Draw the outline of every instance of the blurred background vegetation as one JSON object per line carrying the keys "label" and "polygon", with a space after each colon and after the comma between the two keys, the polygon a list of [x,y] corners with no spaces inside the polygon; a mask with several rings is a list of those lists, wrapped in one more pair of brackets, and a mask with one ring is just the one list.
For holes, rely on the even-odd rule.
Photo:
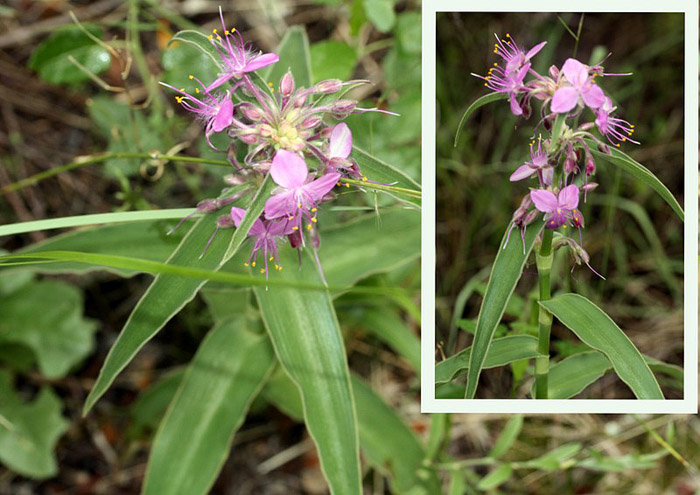
{"label": "blurred background vegetation", "polygon": [[[497,58],[493,53],[494,33],[504,36],[508,32],[524,50],[542,41],[549,42],[533,60],[533,69],[545,75],[551,65],[561,66],[574,53],[581,14],[529,13],[503,14],[473,13],[442,13],[438,15],[437,44],[437,313],[436,352],[449,355],[469,344],[491,264],[514,211],[527,191],[527,183],[508,181],[509,174],[529,158],[528,144],[539,115],[539,102],[533,104],[533,115],[527,122],[512,115],[506,103],[491,104],[478,110],[467,123],[456,148],[452,145],[462,112],[475,100],[488,92],[481,79],[465,75],[471,72],[484,74]],[[600,185],[581,208],[586,220],[582,244],[591,257],[591,266],[607,278],[604,282],[584,266],[571,269],[574,263],[567,251],[558,252],[553,270],[553,291],[573,291],[586,296],[609,313],[641,351],[669,363],[683,365],[683,224],[655,192],[614,167],[598,162],[595,180]],[[639,147],[627,142],[621,149],[651,170],[683,204],[684,197],[683,126],[684,31],[683,14],[585,14],[576,56],[585,63],[596,63],[612,51],[604,66],[609,73],[634,73],[630,76],[602,78],[599,83],[618,107],[618,115],[635,125]],[[532,311],[537,277],[534,262],[526,267],[498,334],[535,331]],[[485,371],[479,391],[482,397],[524,396],[530,385],[517,381],[522,372],[498,369]],[[631,394],[612,373],[597,382],[578,397],[631,398]],[[580,350],[571,334],[556,322],[552,330],[556,356],[561,358]],[[664,386],[666,397],[678,399],[680,392]]]}

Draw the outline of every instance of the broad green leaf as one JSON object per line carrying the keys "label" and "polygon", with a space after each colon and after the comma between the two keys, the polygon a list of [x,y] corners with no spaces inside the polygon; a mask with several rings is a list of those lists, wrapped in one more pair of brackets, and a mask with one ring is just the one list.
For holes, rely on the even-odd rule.
{"label": "broad green leaf", "polygon": [[[254,289],[265,324],[281,364],[300,390],[304,407],[304,415],[307,428],[317,447],[322,469],[334,495],[361,495],[357,417],[350,381],[345,349],[342,336],[329,293],[316,293],[304,292],[294,289],[271,286],[267,288],[258,287]],[[296,251],[285,245],[280,251],[280,264],[287,269],[275,273],[277,277],[287,280],[321,283],[321,277],[311,255],[305,256],[301,267],[297,268],[298,262]]]}
{"label": "broad green leaf", "polygon": [[406,11],[398,16],[398,19],[395,32],[400,47],[403,53],[413,56],[419,56],[421,52],[421,40],[422,36],[421,13],[414,11]]}
{"label": "broad green leaf", "polygon": [[[161,63],[165,71],[161,77],[162,81],[171,85],[179,88],[184,86],[190,94],[194,94],[199,85],[196,81],[187,79],[189,75],[193,75],[205,84],[213,82],[217,77],[220,70],[219,65],[211,57],[209,53],[202,53],[202,49],[195,45],[184,42],[183,43],[169,46],[162,54]],[[211,47],[209,41],[205,39],[207,44]]]}
{"label": "broad green leaf", "polygon": [[553,313],[556,318],[572,331],[587,345],[605,354],[612,364],[616,373],[630,388],[638,399],[664,399],[663,394],[654,376],[638,350],[625,334],[614,322],[611,318],[593,303],[584,297],[576,294],[561,294],[548,301],[540,302],[541,306]]}
{"label": "broad green leaf", "polygon": [[[361,173],[371,181],[380,184],[386,184],[412,191],[420,192],[420,185],[403,172],[371,155],[358,147],[354,147],[351,155],[358,163]],[[388,193],[397,198],[417,206],[421,206],[421,199],[408,196]],[[396,117],[387,116],[387,118],[398,118]]]}
{"label": "broad green leaf", "polygon": [[[29,68],[37,72],[42,80],[54,84],[67,84],[88,81],[91,77],[81,70],[71,61],[69,57],[73,58],[84,67],[94,74],[98,74],[106,70],[111,65],[111,57],[109,51],[99,45],[77,26],[68,26],[57,31],[39,45],[32,55],[29,61]],[[103,34],[102,30],[95,26],[84,26],[94,37],[101,38]]]}
{"label": "broad green leaf", "polygon": [[363,215],[349,222],[323,229],[321,233],[321,246],[319,250],[319,258],[329,284],[334,286],[347,287],[372,274],[390,271],[420,256],[420,212],[410,209],[381,210],[379,214]]}
{"label": "broad green leaf", "polygon": [[[540,355],[537,349],[537,337],[525,335],[514,335],[492,340],[488,348],[482,367],[487,369],[502,366],[518,360],[535,358]],[[461,375],[467,374],[470,364],[472,347],[469,347],[438,363],[435,370],[435,379],[437,384],[446,383]]]}
{"label": "broad green leaf", "polygon": [[504,236],[492,268],[489,280],[479,313],[476,332],[472,346],[473,351],[470,357],[467,383],[465,397],[470,399],[474,397],[478,383],[478,379],[494,333],[502,317],[508,302],[522,273],[526,261],[543,226],[543,222],[539,220],[529,226],[525,235],[524,244],[515,236],[507,242],[507,232]]}
{"label": "broad green leaf", "polygon": [[386,309],[370,308],[362,313],[361,320],[362,325],[373,335],[389,346],[399,355],[405,358],[416,372],[420,374],[421,358],[420,339],[406,324],[404,320],[397,315],[395,311],[387,311]]}
{"label": "broad green leaf", "polygon": [[[426,454],[416,436],[391,407],[390,407],[359,378],[353,375],[351,382],[357,406],[360,443],[361,448],[368,461],[379,470],[391,478],[392,492],[399,494],[408,493],[412,488],[427,495],[439,495],[440,491],[434,470],[423,467],[423,460]],[[268,383],[262,393],[284,412],[297,419],[302,419],[302,405],[300,393],[285,373],[277,372]]]}
{"label": "broad green leaf", "polygon": [[575,396],[604,375],[613,366],[604,354],[595,351],[574,354],[555,364],[550,367],[548,381],[548,399],[567,399]]}
{"label": "broad green leaf", "polygon": [[28,284],[22,288],[0,299],[0,347],[7,344],[24,345],[33,352],[40,371],[45,377],[53,379],[63,377],[76,365],[89,355],[94,345],[93,335],[96,328],[96,322],[83,318],[83,299],[81,291],[70,285],[59,281],[47,280]]}
{"label": "broad green leaf", "polygon": [[280,58],[279,61],[263,70],[261,74],[264,80],[272,82],[277,85],[284,74],[290,70],[295,80],[297,87],[311,87],[313,83],[312,67],[308,37],[304,28],[300,26],[293,26],[287,30],[276,51]]}
{"label": "broad green leaf", "polygon": [[389,32],[393,27],[396,21],[396,15],[394,9],[394,0],[363,0],[364,9],[367,17],[372,24],[376,27],[378,31],[385,33]]}
{"label": "broad green leaf", "polygon": [[545,471],[556,471],[562,469],[564,463],[565,463],[581,451],[582,447],[582,443],[574,442],[568,444],[564,444],[537,458],[523,463],[524,466]]}
{"label": "broad green leaf", "polygon": [[487,490],[492,490],[508,480],[513,475],[513,469],[510,464],[502,464],[481,479],[477,486],[478,489],[486,491]]}
{"label": "broad green leaf", "polygon": [[0,461],[10,469],[24,476],[42,479],[51,477],[59,473],[53,450],[58,440],[68,429],[69,423],[61,414],[62,405],[60,400],[49,387],[42,387],[37,397],[30,403],[24,403],[17,395],[13,388],[10,373],[0,369],[0,414],[4,419],[0,425]]}
{"label": "broad green leaf", "polygon": [[522,429],[523,423],[523,418],[522,414],[518,414],[509,419],[495,443],[488,456],[496,459],[501,457],[507,453],[517,439]]}
{"label": "broad green leaf", "polygon": [[208,493],[229,453],[234,435],[243,422],[251,402],[258,393],[274,364],[274,354],[266,336],[253,334],[244,328],[244,317],[239,317],[219,325],[212,329],[201,344],[183,379],[182,383],[161,424],[154,440],[145,479],[143,495],[171,494],[176,495],[203,495]]}
{"label": "broad green leaf", "polygon": [[[221,63],[221,58],[213,44],[208,40],[207,36],[201,32],[193,30],[182,30],[175,34],[168,42],[169,45],[179,42],[183,43],[197,49],[203,54],[209,58],[213,65],[217,66]],[[167,66],[166,69],[170,69]]]}
{"label": "broad green leaf", "polygon": [[674,211],[683,222],[684,220],[684,211],[674,196],[668,189],[652,172],[620,150],[613,148],[610,149],[610,154],[603,153],[598,151],[596,143],[590,140],[586,140],[589,146],[591,151],[597,158],[601,158],[621,168],[630,174],[636,179],[648,185],[664,199]]}
{"label": "broad green leaf", "polygon": [[[107,254],[121,256],[133,256],[141,259],[164,262],[182,240],[189,225],[185,224],[177,231],[171,235],[166,234],[176,224],[172,221],[138,221],[122,224],[107,225],[95,228],[76,230],[50,238],[45,241],[33,244],[18,252],[24,254],[51,251],[83,251],[95,254]],[[83,273],[103,268],[82,263],[74,263],[66,262],[31,266],[32,270],[44,273]],[[132,276],[134,271],[116,268],[106,268],[111,272],[121,276]]]}
{"label": "broad green leaf", "polygon": [[467,109],[460,120],[456,133],[454,141],[454,146],[456,147],[459,141],[459,137],[466,122],[473,112],[485,105],[497,101],[507,99],[507,94],[503,93],[495,92],[483,96],[474,101]]}
{"label": "broad green leaf", "polygon": [[645,362],[646,362],[654,373],[666,375],[671,379],[669,384],[679,390],[683,390],[684,386],[684,369],[679,366],[666,363],[652,357],[644,355]]}
{"label": "broad green leaf", "polygon": [[[110,350],[96,382],[86,400],[84,408],[85,415],[94,404],[105,392],[114,380],[140,349],[176,314],[193,298],[206,281],[169,275],[157,275],[131,314],[117,340]],[[198,258],[215,229],[216,216],[206,216],[199,219],[167,261],[168,264],[181,265],[212,270],[218,267],[227,246],[222,237],[214,239],[205,256]]]}
{"label": "broad green leaf", "polygon": [[335,78],[343,80],[348,80],[352,76],[353,70],[357,62],[357,55],[354,49],[346,43],[340,41],[330,40],[326,40],[313,44],[310,49],[310,52],[314,82]]}
{"label": "broad green leaf", "polygon": [[133,419],[130,430],[138,436],[145,430],[155,431],[158,427],[166,412],[168,407],[180,386],[185,372],[185,368],[179,368],[174,371],[169,373],[141,393],[130,409],[130,414]]}

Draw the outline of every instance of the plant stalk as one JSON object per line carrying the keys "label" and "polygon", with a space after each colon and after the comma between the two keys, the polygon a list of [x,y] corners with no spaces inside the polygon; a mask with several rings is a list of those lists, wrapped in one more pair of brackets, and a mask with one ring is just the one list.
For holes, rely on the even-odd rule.
{"label": "plant stalk", "polygon": [[[538,317],[539,327],[538,352],[543,356],[536,358],[535,369],[535,399],[548,399],[549,352],[551,328],[552,322],[552,314],[539,305]],[[536,260],[539,282],[539,297],[540,301],[548,301],[551,297],[550,275],[553,259],[552,246],[553,230],[549,229],[545,229],[543,233],[542,242],[540,249],[536,256]]]}

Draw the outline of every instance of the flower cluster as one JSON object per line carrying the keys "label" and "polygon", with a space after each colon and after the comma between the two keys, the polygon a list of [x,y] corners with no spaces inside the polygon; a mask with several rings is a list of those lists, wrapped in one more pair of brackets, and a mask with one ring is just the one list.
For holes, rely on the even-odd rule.
{"label": "flower cluster", "polygon": [[[305,247],[309,236],[314,247],[319,247],[319,238],[315,229],[319,205],[333,198],[332,190],[344,178],[368,180],[362,175],[357,163],[350,157],[353,146],[353,135],[348,125],[339,121],[354,113],[374,112],[391,113],[374,108],[359,108],[357,101],[343,97],[344,90],[368,82],[359,80],[344,82],[336,79],[324,80],[308,88],[298,87],[292,74],[288,72],[282,77],[276,89],[271,81],[266,86],[254,72],[279,62],[279,55],[250,50],[236,29],[227,27],[221,14],[222,31],[215,29],[207,38],[218,55],[220,73],[214,81],[207,84],[194,75],[188,77],[197,85],[192,92],[161,83],[177,93],[176,100],[183,108],[196,115],[203,125],[207,142],[216,150],[211,138],[214,134],[221,133],[229,138],[227,155],[234,172],[224,178],[229,185],[258,184],[267,174],[277,186],[248,233],[255,241],[247,264],[256,267],[258,253],[265,257],[259,271],[267,276],[271,267],[280,271],[277,243],[287,238],[295,249]],[[231,207],[230,212],[218,218],[216,230],[205,248],[205,252],[219,229],[239,227],[247,212],[241,208]],[[199,202],[196,212],[213,213],[241,198],[238,194],[228,198],[210,199]],[[242,160],[237,159],[239,144],[247,145],[247,152]],[[256,188],[244,189],[249,192]]]}
{"label": "flower cluster", "polygon": [[[600,152],[610,153],[610,147],[592,132],[595,128],[612,145],[619,148],[622,142],[639,143],[633,139],[634,125],[614,115],[616,108],[595,79],[605,76],[630,75],[605,73],[601,62],[591,67],[571,57],[560,67],[552,66],[546,75],[541,75],[532,68],[531,59],[545,46],[546,42],[539,43],[529,50],[521,49],[508,33],[505,38],[498,37],[493,51],[503,60],[499,65],[497,61],[485,76],[472,74],[484,80],[484,85],[494,91],[505,94],[509,100],[512,114],[528,119],[531,115],[533,100],[541,101],[540,119],[534,130],[542,126],[545,130],[556,134],[544,139],[541,134],[530,142],[530,159],[514,171],[510,177],[511,182],[534,178],[538,181],[513,215],[507,239],[514,228],[520,228],[524,246],[526,227],[544,213],[545,228],[554,230],[571,226],[579,229],[579,243],[582,243],[581,230],[584,226],[584,217],[578,208],[581,192],[585,201],[588,193],[597,187],[597,183],[589,181],[595,172],[595,163],[590,147],[594,145]],[[577,263],[584,263],[590,268],[588,255],[579,244],[567,237],[554,245],[570,247]]]}

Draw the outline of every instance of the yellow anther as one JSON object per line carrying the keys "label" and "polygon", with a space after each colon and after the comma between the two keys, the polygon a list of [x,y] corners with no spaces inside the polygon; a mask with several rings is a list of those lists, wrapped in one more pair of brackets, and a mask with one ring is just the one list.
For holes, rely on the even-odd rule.
{"label": "yellow anther", "polygon": [[274,259],[274,258],[272,255],[270,258],[269,256],[269,261],[273,261]]}
{"label": "yellow anther", "polygon": [[288,219],[290,221],[291,221],[295,218],[293,216],[289,216]]}
{"label": "yellow anther", "polygon": [[216,34],[217,33],[217,29],[216,28],[212,30],[212,33]]}
{"label": "yellow anther", "polygon": [[219,37],[217,34],[217,38],[216,36],[217,40],[221,40],[222,39],[220,35]]}
{"label": "yellow anther", "polygon": [[619,142],[618,144],[617,142],[616,147],[618,147],[619,149],[620,146]]}
{"label": "yellow anther", "polygon": [[192,79],[193,81],[194,77],[193,75],[189,75],[188,77],[191,81]]}
{"label": "yellow anther", "polygon": [[279,265],[275,265],[275,269],[278,270],[282,269],[281,268]]}
{"label": "yellow anther", "polygon": [[298,227],[296,226],[295,225],[292,229],[296,231],[297,229],[298,231]]}
{"label": "yellow anther", "polygon": [[310,224],[307,225],[307,230],[311,230],[312,229],[312,225]]}
{"label": "yellow anther", "polygon": [[180,96],[176,96],[175,99],[176,99],[177,103],[181,103],[183,101],[184,97]]}
{"label": "yellow anther", "polygon": [[314,223],[317,223],[317,218],[313,217],[312,219],[311,217],[311,221]]}
{"label": "yellow anther", "polygon": [[302,208],[302,204],[300,203],[299,202],[297,206],[299,207],[297,208]]}
{"label": "yellow anther", "polygon": [[279,266],[278,270],[279,268],[279,271],[282,271],[283,267],[281,266]]}
{"label": "yellow anther", "polygon": [[363,176],[361,180],[364,182],[365,182],[369,179],[367,177]]}
{"label": "yellow anther", "polygon": [[195,92],[197,93],[201,93],[200,92],[199,88],[195,88]]}
{"label": "yellow anther", "polygon": [[310,211],[314,213],[317,211],[317,208],[312,208]]}
{"label": "yellow anther", "polygon": [[488,83],[485,83],[484,86],[488,86]]}
{"label": "yellow anther", "polygon": [[249,265],[249,263],[248,262],[244,262],[244,266],[248,267]]}
{"label": "yellow anther", "polygon": [[260,271],[261,274],[264,274],[265,273],[265,269],[263,268],[261,268]]}
{"label": "yellow anther", "polygon": [[510,38],[510,34],[508,33],[507,32],[506,37]]}
{"label": "yellow anther", "polygon": [[255,267],[256,266],[256,262],[254,260],[252,263],[252,267]]}
{"label": "yellow anther", "polygon": [[207,38],[209,39],[207,40],[211,40],[209,41],[213,40],[213,35],[209,35]]}
{"label": "yellow anther", "polygon": [[228,30],[226,30],[225,33],[225,35],[230,35],[230,31]]}
{"label": "yellow anther", "polygon": [[268,86],[271,87],[273,87],[274,86],[273,82],[268,82]]}
{"label": "yellow anther", "polygon": [[348,183],[347,183],[344,185],[348,188],[350,188],[350,184]]}

